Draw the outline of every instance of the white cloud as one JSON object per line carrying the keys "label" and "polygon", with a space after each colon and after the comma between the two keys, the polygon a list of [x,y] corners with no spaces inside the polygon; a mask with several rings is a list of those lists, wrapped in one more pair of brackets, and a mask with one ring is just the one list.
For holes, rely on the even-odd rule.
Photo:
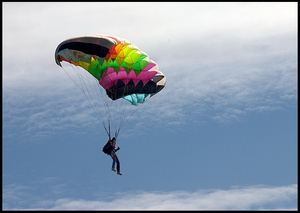
{"label": "white cloud", "polygon": [[[217,189],[207,190],[199,190],[192,192],[188,191],[152,192],[133,192],[115,193],[110,201],[98,200],[99,199],[92,200],[65,198],[54,200],[45,200],[39,199],[35,204],[28,200],[27,207],[22,208],[21,206],[10,206],[13,202],[12,200],[8,200],[8,198],[13,199],[20,196],[16,196],[17,190],[12,187],[4,190],[4,209],[36,209],[59,210],[236,210],[283,209],[296,209],[297,193],[298,187],[296,183],[292,185],[272,187],[260,185],[245,187],[236,187],[226,190]],[[24,193],[19,190],[19,193]]]}
{"label": "white cloud", "polygon": [[[222,122],[239,119],[243,115],[251,111],[273,110],[288,106],[296,107],[297,93],[297,3],[155,3],[18,3],[5,2],[3,6],[3,94],[5,125],[14,125],[19,121],[27,130],[37,128],[56,129],[79,123],[88,125],[93,115],[92,111],[86,111],[86,106],[81,97],[75,94],[76,88],[61,69],[54,63],[54,50],[61,41],[70,37],[88,34],[104,33],[121,36],[131,41],[151,56],[158,64],[167,77],[166,88],[148,102],[139,115],[177,125],[182,123],[187,114],[205,116]],[[104,20],[104,17],[110,17],[109,22],[96,20]],[[138,34],[135,29],[141,29]],[[112,16],[110,10],[114,11]]]}

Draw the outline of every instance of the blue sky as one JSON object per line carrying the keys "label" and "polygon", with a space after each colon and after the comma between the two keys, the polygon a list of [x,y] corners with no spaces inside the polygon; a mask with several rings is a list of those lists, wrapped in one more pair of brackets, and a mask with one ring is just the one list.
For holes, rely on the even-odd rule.
{"label": "blue sky", "polygon": [[[180,2],[114,3],[18,3],[4,2],[2,6],[3,17],[2,130],[2,209],[93,210],[133,209],[142,210],[215,210],[297,209],[298,180],[297,169],[298,87],[297,44],[298,40],[297,3],[184,3]],[[54,55],[57,45],[64,40],[73,37],[94,34],[108,34],[125,38],[147,53],[158,65],[167,78],[166,88],[146,102],[131,118],[121,130],[117,143],[122,149],[117,153],[120,159],[123,176],[119,176],[110,170],[112,160],[100,150],[108,139],[105,131],[82,93],[55,62]]]}

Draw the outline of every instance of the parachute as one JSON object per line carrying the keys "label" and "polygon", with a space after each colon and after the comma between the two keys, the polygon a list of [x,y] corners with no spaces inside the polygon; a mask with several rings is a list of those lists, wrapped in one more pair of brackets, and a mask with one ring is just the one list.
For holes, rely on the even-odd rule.
{"label": "parachute", "polygon": [[[165,86],[166,82],[166,78],[163,73],[159,71],[158,65],[144,52],[127,40],[115,36],[103,35],[92,35],[88,36],[82,36],[68,39],[60,43],[56,49],[55,54],[55,62],[64,69],[73,81],[85,95],[97,115],[101,121],[109,137],[111,126],[114,122],[115,136],[117,137],[121,128],[137,109],[134,108],[144,103],[147,97],[151,97],[161,91]],[[129,102],[130,107],[124,103],[124,99],[127,104]]]}

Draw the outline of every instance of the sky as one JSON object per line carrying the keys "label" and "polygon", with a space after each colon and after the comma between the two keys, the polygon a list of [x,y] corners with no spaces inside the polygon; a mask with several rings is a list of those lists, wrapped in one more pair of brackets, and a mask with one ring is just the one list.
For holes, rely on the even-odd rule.
{"label": "sky", "polygon": [[[251,210],[298,210],[298,143],[298,66],[297,62],[298,30],[298,4],[294,2],[245,3],[221,2],[91,2],[85,3],[51,2],[2,2],[2,201],[2,210]],[[165,88],[142,105],[123,127],[118,137],[117,144],[121,148],[117,153],[120,160],[122,177],[111,171],[112,159],[101,151],[107,140],[107,134],[83,94],[55,62],[54,54],[57,46],[68,38],[95,34],[114,35],[128,40],[145,52],[157,63],[167,80]]]}

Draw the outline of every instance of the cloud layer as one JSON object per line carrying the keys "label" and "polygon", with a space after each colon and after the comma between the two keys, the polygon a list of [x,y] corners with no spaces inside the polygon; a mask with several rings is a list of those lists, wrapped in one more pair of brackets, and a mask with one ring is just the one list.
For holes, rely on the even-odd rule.
{"label": "cloud layer", "polygon": [[[31,129],[38,129],[45,132],[69,127],[69,125],[97,125],[92,110],[87,110],[88,103],[84,103],[84,97],[60,68],[54,63],[54,52],[57,45],[64,39],[85,34],[106,33],[126,38],[149,54],[151,58],[159,64],[160,69],[167,77],[166,87],[146,104],[139,116],[149,119],[175,125],[181,124],[189,116],[202,116],[201,120],[212,119],[221,122],[236,120],[249,112],[277,110],[288,106],[297,107],[297,11],[294,3],[119,3],[115,4],[107,3],[84,4],[80,3],[24,3],[21,8],[19,3],[5,3],[3,23],[3,102],[5,126],[16,125],[23,127],[24,132]],[[84,20],[102,20],[104,16],[109,18],[112,10],[117,11],[110,21],[116,24],[119,19],[130,20],[142,29],[138,34],[128,30],[128,26],[120,24],[118,28],[108,22],[101,22],[101,29],[96,29],[73,27],[69,23],[85,26]],[[148,25],[140,25],[140,18],[137,14],[143,14],[142,20]],[[83,14],[84,19],[70,14]],[[29,14],[23,12],[32,10],[36,11]],[[65,23],[71,27],[64,30]],[[166,7],[170,13],[165,14]],[[33,31],[24,30],[30,27]],[[132,8],[126,11],[122,8]],[[129,11],[139,11],[133,14]],[[21,21],[25,16],[27,21]],[[152,16],[154,10],[157,15]]]}
{"label": "cloud layer", "polygon": [[[40,200],[29,206],[22,208],[21,205],[18,209],[74,210],[250,210],[269,209],[269,205],[274,209],[296,209],[297,193],[298,187],[296,183],[292,185],[273,187],[259,185],[246,187],[233,187],[232,189],[224,190],[218,190],[214,189],[210,190],[200,190],[192,192],[188,191],[154,192],[129,192],[115,193],[114,195],[110,196],[111,200],[90,200],[65,198],[54,200]],[[4,209],[10,209],[9,203],[18,200],[17,192],[22,196],[27,193],[22,192],[23,187],[15,187],[17,186],[4,190]]]}

